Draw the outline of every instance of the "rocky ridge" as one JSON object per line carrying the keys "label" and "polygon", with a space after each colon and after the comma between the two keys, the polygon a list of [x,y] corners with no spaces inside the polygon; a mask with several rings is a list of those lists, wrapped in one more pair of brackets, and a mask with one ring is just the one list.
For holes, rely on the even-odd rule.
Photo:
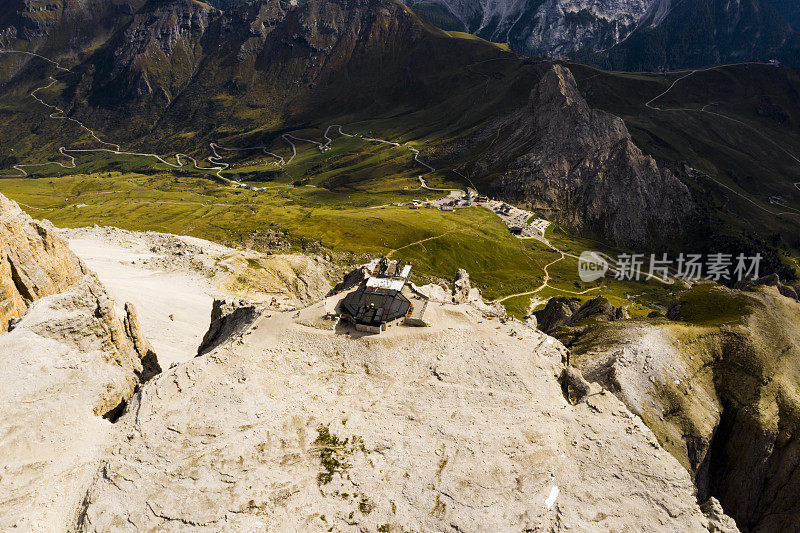
{"label": "rocky ridge", "polygon": [[66,242],[58,236],[54,227],[48,222],[35,221],[21,210],[17,204],[0,195],[0,332],[7,331],[11,322],[19,319],[26,313],[30,304],[37,299],[55,294],[62,291],[77,281],[81,275],[79,262],[70,251]]}
{"label": "rocky ridge", "polygon": [[630,315],[624,307],[615,307],[605,298],[601,296],[582,302],[577,298],[552,298],[548,300],[545,308],[535,314],[538,326],[541,330],[549,334],[553,334],[563,327],[572,327],[590,319],[594,321],[612,321],[629,319]]}
{"label": "rocky ridge", "polygon": [[571,349],[570,362],[579,367],[588,381],[600,383],[615,394],[654,431],[662,445],[681,461],[693,477],[701,500],[714,496],[744,531],[765,531],[793,530],[800,521],[798,494],[798,442],[793,428],[797,427],[800,408],[795,394],[800,350],[800,303],[780,293],[776,286],[751,287],[748,293],[708,284],[702,284],[686,292],[670,307],[669,318],[640,319],[614,323],[603,322],[585,323],[561,330],[556,335]]}
{"label": "rocky ridge", "polygon": [[332,303],[324,301],[296,312],[271,313],[205,355],[169,370],[143,388],[119,421],[119,438],[88,490],[74,528],[79,531],[102,531],[119,524],[123,515],[131,529],[271,529],[399,531],[405,529],[513,530],[535,528],[599,531],[626,527],[707,532],[712,517],[706,517],[697,506],[688,474],[657,443],[647,428],[610,394],[598,393],[572,406],[563,396],[558,378],[564,371],[565,351],[558,342],[522,324],[492,320],[473,307],[450,303],[429,305],[430,328],[396,328],[380,336],[365,336],[343,328],[315,327]]}
{"label": "rocky ridge", "polygon": [[81,491],[94,473],[111,431],[111,423],[103,418],[116,418],[140,385],[161,371],[155,354],[141,332],[135,311],[128,305],[124,316],[119,316],[100,282],[69,250],[66,243],[48,223],[34,221],[20,211],[17,205],[0,195],[1,245],[9,268],[0,272],[0,280],[9,296],[22,296],[11,331],[0,334],[0,362],[4,369],[0,394],[0,455],[3,465],[0,469],[0,530],[52,531],[60,528],[71,519],[82,498]]}
{"label": "rocky ridge", "polygon": [[[563,65],[554,64],[532,90],[528,104],[512,114],[487,125],[464,141],[458,141],[457,149],[464,153],[478,150],[489,144],[480,161],[474,165],[477,174],[490,176],[486,185],[490,192],[508,201],[522,205],[581,233],[600,237],[620,246],[640,248],[679,237],[686,228],[694,206],[689,190],[670,170],[660,167],[652,157],[644,155],[634,143],[624,123],[620,118],[590,107],[579,91],[571,71]],[[564,135],[564,124],[570,125],[570,135]]]}

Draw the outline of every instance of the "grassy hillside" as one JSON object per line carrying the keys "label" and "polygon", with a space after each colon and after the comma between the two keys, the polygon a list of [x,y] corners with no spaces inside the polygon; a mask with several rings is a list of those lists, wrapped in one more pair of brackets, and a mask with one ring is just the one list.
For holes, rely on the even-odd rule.
{"label": "grassy hillside", "polygon": [[[608,281],[576,285],[577,261],[570,258],[559,261],[559,254],[537,242],[516,239],[493,213],[478,207],[448,213],[430,209],[413,210],[401,207],[379,207],[399,198],[395,191],[332,194],[329,190],[311,186],[295,186],[278,182],[266,184],[266,191],[259,193],[222,186],[203,178],[165,174],[144,175],[106,172],[97,174],[31,179],[0,179],[0,192],[17,201],[36,218],[48,218],[58,226],[75,227],[95,224],[191,235],[239,246],[244,245],[269,250],[286,246],[314,253],[328,253],[341,262],[351,264],[384,254],[413,263],[419,283],[438,278],[449,279],[459,267],[467,269],[488,300],[503,299],[521,293],[525,295],[503,301],[511,313],[521,317],[527,314],[531,298],[581,294],[584,299],[603,294],[617,305],[629,305],[637,316],[666,307],[673,296],[672,288],[654,284]],[[549,236],[553,244],[568,253],[578,254],[585,249],[597,247],[592,243],[575,240],[556,230]],[[432,192],[407,192],[407,198],[430,198]],[[531,295],[544,284],[546,264],[551,279],[546,287]]]}
{"label": "grassy hillside", "polygon": [[[708,217],[714,233],[776,247],[795,268],[800,249],[800,188],[794,184],[800,181],[800,74],[798,70],[761,65],[737,65],[721,67],[695,73],[684,71],[666,75],[654,74],[607,73],[578,65],[571,65],[581,89],[591,104],[624,118],[638,146],[659,160],[678,165],[687,164],[699,170],[688,183]],[[651,103],[655,109],[644,105],[672,87],[671,91]]]}
{"label": "grassy hillside", "polygon": [[[331,17],[338,25],[330,41],[310,43],[287,34],[293,45],[267,56],[256,54],[234,61],[239,41],[215,42],[197,63],[180,60],[195,74],[179,77],[183,88],[168,86],[169,102],[158,90],[137,97],[115,92],[140,74],[133,63],[116,78],[105,62],[125,43],[121,30],[47,90],[36,93],[44,101],[60,105],[106,140],[131,151],[155,152],[173,162],[176,151],[191,154],[207,167],[211,141],[232,148],[262,146],[288,160],[292,152],[282,133],[319,141],[330,124],[342,124],[346,132],[400,141],[418,149],[438,170],[426,178],[430,186],[462,187],[475,185],[458,170],[483,156],[480,149],[446,165],[428,158],[435,149],[490,125],[523,105],[549,63],[519,57],[480,39],[431,27],[401,6],[393,23],[368,15],[356,20],[341,1]],[[490,213],[472,209],[454,214],[373,207],[433,195],[419,190],[420,167],[406,147],[395,148],[354,138],[341,138],[334,132],[330,151],[321,152],[313,144],[297,142],[298,152],[291,164],[279,167],[265,152],[222,152],[230,167],[222,175],[268,189],[261,193],[223,188],[212,172],[170,168],[151,157],[104,154],[75,154],[76,169],[47,165],[30,171],[37,179],[2,179],[0,190],[30,207],[32,213],[64,225],[103,224],[186,233],[231,243],[252,243],[260,232],[278,229],[293,246],[314,246],[352,258],[398,250],[420,265],[419,273],[447,278],[461,266],[471,271],[490,298],[511,298],[504,302],[518,314],[525,314],[530,298],[602,290],[616,305],[636,301],[637,313],[665,307],[669,292],[643,285],[575,286],[576,262],[566,258],[552,266],[550,287],[543,287],[543,266],[557,259],[551,250],[518,241]],[[581,90],[591,105],[623,117],[639,147],[663,163],[697,168],[687,183],[700,207],[700,233],[689,235],[686,242],[695,252],[722,242],[738,250],[769,250],[775,263],[783,261],[784,274],[798,267],[800,236],[800,171],[800,78],[795,70],[756,65],[723,67],[698,73],[643,74],[609,73],[570,63]],[[52,110],[35,101],[28,93],[48,83],[54,67],[38,59],[0,88],[0,175],[13,176],[12,164],[70,160],[57,152],[60,146],[85,148],[102,146],[77,124],[51,117]],[[557,231],[552,241],[576,252],[609,247]],[[151,74],[158,65],[151,48],[137,58]],[[322,16],[309,6],[296,21],[313,21]],[[183,2],[160,2],[151,9],[174,5],[184,10]],[[387,35],[394,37],[384,48],[374,44]],[[212,12],[209,29],[220,35]],[[151,90],[163,79],[151,76]]]}

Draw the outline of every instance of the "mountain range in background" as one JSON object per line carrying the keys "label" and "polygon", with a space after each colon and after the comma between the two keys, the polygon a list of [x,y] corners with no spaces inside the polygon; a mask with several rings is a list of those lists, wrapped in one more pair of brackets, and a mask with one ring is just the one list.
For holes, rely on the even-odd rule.
{"label": "mountain range in background", "polygon": [[[13,0],[0,25],[6,48],[34,52],[57,60],[71,69],[58,75],[59,83],[37,94],[124,148],[163,154],[180,151],[202,159],[212,141],[231,146],[282,146],[285,132],[382,119],[387,135],[425,138],[425,157],[437,167],[471,173],[474,184],[504,200],[525,204],[585,236],[645,249],[661,242],[691,237],[689,222],[719,218],[700,236],[718,244],[718,231],[737,239],[772,240],[796,248],[793,219],[761,209],[759,224],[745,224],[740,217],[717,214],[731,204],[709,205],[708,184],[696,186],[685,170],[691,167],[759,197],[775,196],[793,202],[799,190],[790,178],[794,163],[770,139],[780,135],[790,144],[798,129],[798,80],[793,70],[760,66],[731,73],[708,72],[698,84],[676,89],[658,105],[697,101],[697,108],[716,101],[716,108],[754,125],[757,135],[730,127],[731,118],[706,112],[694,116],[666,113],[644,103],[667,90],[670,81],[658,74],[639,79],[599,72],[573,63],[555,92],[570,102],[588,133],[575,137],[573,145],[545,121],[560,122],[552,108],[528,97],[553,66],[551,62],[527,59],[480,39],[444,31],[420,19],[399,1],[386,0],[229,1],[224,10],[192,0],[163,0],[137,3],[66,0],[45,5],[36,0]],[[67,141],[72,148],[97,148],[97,140],[73,124],[54,122],[28,94],[52,73],[53,66],[32,56],[0,53],[0,94],[9,100],[9,112],[0,115],[1,168],[50,157]],[[551,145],[553,156],[568,153],[571,161],[593,161],[564,178],[555,168],[548,171],[558,186],[541,183],[532,141],[504,135],[505,142],[491,141],[518,118],[534,116],[541,111],[545,115],[531,127],[537,144]],[[681,6],[663,12],[647,2],[606,4],[607,13],[630,13],[629,27],[645,13],[664,21]],[[341,194],[355,185],[352,176],[342,175],[324,185]],[[641,196],[633,203],[623,193],[632,174]],[[596,108],[624,119],[613,123],[588,109]],[[451,183],[465,183],[455,171],[445,172]],[[599,191],[619,202],[595,202]],[[628,220],[637,231],[630,231],[613,220]],[[690,201],[681,182],[694,191]],[[692,86],[704,87],[697,95]]]}
{"label": "mountain range in background", "polygon": [[409,5],[432,23],[448,30],[474,33],[490,41],[508,43],[516,52],[537,57],[569,58],[613,70],[666,70],[735,62],[779,60],[787,64],[796,65],[800,56],[800,3],[783,0],[605,0],[597,1],[575,0],[406,0]]}
{"label": "mountain range in background", "polygon": [[[800,4],[786,0],[599,0],[404,0],[416,13],[444,30],[473,33],[489,41],[509,44],[515,52],[528,56],[570,59],[611,70],[657,71],[736,62],[777,60],[792,66],[800,64]],[[0,5],[0,47],[8,48],[21,39],[40,50],[46,44],[60,55],[71,50],[85,50],[105,40],[121,21],[135,13],[146,3],[142,0],[85,1],[71,0],[3,0]],[[243,0],[212,0],[209,8],[240,12],[251,3]],[[286,11],[304,2],[265,2],[265,9]],[[84,31],[90,24],[92,31]]]}

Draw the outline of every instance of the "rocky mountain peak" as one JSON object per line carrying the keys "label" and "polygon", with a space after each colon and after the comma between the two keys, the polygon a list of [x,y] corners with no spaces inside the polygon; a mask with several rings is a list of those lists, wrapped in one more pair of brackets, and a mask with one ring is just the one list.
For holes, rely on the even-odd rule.
{"label": "rocky mountain peak", "polygon": [[553,64],[531,91],[527,104],[511,114],[488,125],[454,150],[475,150],[486,143],[492,146],[475,166],[479,174],[488,176],[488,188],[494,194],[509,201],[524,205],[577,231],[603,238],[616,244],[631,247],[643,247],[681,234],[693,209],[693,202],[687,187],[669,170],[658,165],[652,157],[645,155],[633,142],[623,120],[606,112],[591,108],[580,92],[571,71],[565,65]]}
{"label": "rocky mountain peak", "polygon": [[598,149],[602,144],[607,146],[630,140],[630,135],[622,119],[604,112],[592,110],[587,102],[580,93],[575,79],[569,68],[556,63],[544,75],[531,93],[529,101],[530,117],[535,121],[537,129],[543,134],[562,137],[566,123],[571,129],[571,137],[579,141],[562,146],[571,148],[572,157],[578,157],[585,148],[584,143],[591,143]]}
{"label": "rocky mountain peak", "polygon": [[554,64],[552,68],[546,72],[540,83],[536,86],[535,90],[531,93],[531,105],[536,106],[542,101],[552,102],[558,104],[559,100],[563,101],[561,107],[577,105],[588,111],[589,109],[588,105],[581,96],[578,89],[577,84],[571,71],[567,68],[559,64]]}

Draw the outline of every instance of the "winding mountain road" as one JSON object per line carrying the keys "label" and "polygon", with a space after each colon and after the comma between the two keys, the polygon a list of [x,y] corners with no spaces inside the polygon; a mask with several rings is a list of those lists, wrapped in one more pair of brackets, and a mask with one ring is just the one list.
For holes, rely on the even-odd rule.
{"label": "winding mountain road", "polygon": [[[213,166],[201,166],[195,158],[183,153],[175,153],[174,162],[155,153],[137,152],[122,150],[120,145],[104,140],[93,130],[80,121],[68,116],[60,107],[47,103],[36,94],[58,83],[57,74],[48,78],[48,83],[32,91],[29,95],[42,105],[51,110],[50,118],[68,121],[77,125],[92,139],[104,147],[94,148],[69,148],[62,146],[57,150],[69,162],[51,161],[43,163],[19,164],[12,166],[20,175],[7,177],[25,177],[29,175],[25,169],[54,165],[69,169],[76,168],[76,160],[73,154],[104,153],[115,155],[150,158],[171,168],[185,168],[190,163],[195,170],[212,171],[218,178],[234,187],[242,187],[240,183],[222,176],[222,172],[231,166],[223,160],[222,152],[238,152],[257,151],[274,158],[277,165],[282,166],[291,164],[298,155],[296,141],[316,145],[322,151],[329,149],[334,140],[330,132],[335,131],[341,137],[358,138],[364,141],[385,144],[393,147],[409,149],[414,161],[425,169],[424,173],[417,176],[421,188],[432,192],[465,193],[462,189],[435,188],[428,185],[424,177],[437,172],[436,168],[421,159],[420,150],[408,144],[356,134],[345,133],[341,124],[333,124],[327,127],[322,136],[325,142],[321,142],[287,133],[280,136],[291,148],[291,156],[287,159],[283,156],[270,151],[268,146],[258,146],[239,148],[225,147],[213,141],[209,145],[212,155],[205,159]],[[545,282],[534,291],[508,296],[498,301],[504,301],[517,296],[534,295],[549,286],[550,276],[548,268],[569,256],[576,257],[557,248],[542,237],[542,242],[560,254],[560,258],[544,267]],[[21,51],[0,50],[1,54],[24,54],[47,61],[63,74],[72,72],[49,58],[31,52]],[[418,241],[389,252],[391,254],[403,249],[442,237],[457,230]],[[552,289],[573,294],[585,294],[599,288],[593,288],[579,293],[551,287]],[[141,203],[164,204],[173,202],[153,201],[132,202]],[[233,205],[231,204],[206,204],[197,202],[201,205]]]}
{"label": "winding mountain road", "polygon": [[[49,83],[33,90],[29,95],[39,103],[52,111],[49,117],[53,119],[67,121],[77,125],[95,141],[110,148],[69,148],[62,146],[58,150],[61,155],[69,159],[69,162],[51,161],[43,163],[16,164],[11,167],[21,173],[17,176],[2,176],[6,177],[26,177],[30,174],[24,169],[55,165],[67,169],[77,168],[75,158],[71,153],[109,153],[114,155],[135,156],[151,158],[172,168],[181,168],[185,166],[181,158],[192,162],[195,169],[200,170],[215,171],[216,176],[224,181],[237,186],[236,182],[222,176],[221,172],[229,167],[228,163],[224,163],[215,148],[223,149],[212,142],[211,146],[213,155],[207,159],[214,167],[201,167],[194,157],[180,153],[175,154],[175,164],[156,154],[124,151],[118,144],[103,140],[97,133],[82,122],[66,115],[65,111],[59,107],[46,102],[38,96],[39,92],[48,89],[58,82],[57,76],[48,76]],[[9,50],[0,50],[0,54],[19,54],[31,56],[46,61],[63,73],[71,73],[71,71],[50,58],[32,52]]]}
{"label": "winding mountain road", "polygon": [[[749,63],[719,65],[700,69],[694,69],[689,71],[684,75],[676,79],[667,89],[644,104],[647,108],[661,112],[692,112],[709,114],[740,125],[752,131],[770,143],[800,165],[800,159],[780,144],[745,122],[726,115],[706,109],[714,103],[707,104],[700,108],[679,107],[673,108],[665,108],[653,104],[668,94],[682,81],[698,73],[711,71],[726,67],[741,65],[750,65],[773,66],[769,63],[757,62],[747,62]],[[790,211],[776,212],[769,209],[711,176],[704,175],[722,187],[739,196],[759,209],[775,216],[800,216],[800,210],[789,207]],[[800,182],[796,182],[794,186],[800,189]]]}
{"label": "winding mountain road", "polygon": [[[69,69],[49,58],[32,52],[12,50],[0,50],[0,54],[11,54],[26,55],[46,61],[58,70],[59,74],[48,76],[48,83],[35,89],[29,94],[36,102],[52,111],[49,118],[67,121],[78,126],[92,139],[104,147],[94,148],[69,148],[62,145],[57,151],[69,161],[49,161],[42,163],[16,164],[12,166],[19,174],[5,177],[29,177],[28,169],[54,165],[67,169],[74,169],[77,165],[74,154],[105,153],[115,155],[150,158],[168,167],[177,169],[186,167],[188,161],[195,170],[213,172],[216,177],[234,187],[242,187],[240,183],[223,176],[222,172],[231,167],[224,161],[221,152],[236,152],[259,151],[275,159],[278,166],[284,166],[293,162],[298,153],[295,141],[309,143],[315,145],[322,151],[329,149],[334,140],[330,135],[332,130],[337,131],[341,137],[357,137],[365,141],[385,144],[395,147],[406,146],[398,142],[345,133],[341,124],[334,124],[327,127],[323,135],[325,142],[299,137],[288,133],[280,136],[290,146],[292,153],[288,159],[269,150],[267,146],[258,146],[241,148],[225,147],[215,142],[209,144],[212,155],[206,158],[211,166],[201,166],[195,157],[182,153],[176,153],[173,157],[175,162],[154,153],[126,151],[118,144],[104,140],[92,129],[79,120],[68,116],[62,108],[48,103],[38,96],[39,92],[49,89],[58,82],[57,75],[72,73]],[[418,177],[422,188],[430,191],[443,192],[460,191],[457,189],[441,189],[429,187],[424,178],[437,170],[421,159],[419,149],[408,146],[414,161],[425,168],[427,172]]]}

